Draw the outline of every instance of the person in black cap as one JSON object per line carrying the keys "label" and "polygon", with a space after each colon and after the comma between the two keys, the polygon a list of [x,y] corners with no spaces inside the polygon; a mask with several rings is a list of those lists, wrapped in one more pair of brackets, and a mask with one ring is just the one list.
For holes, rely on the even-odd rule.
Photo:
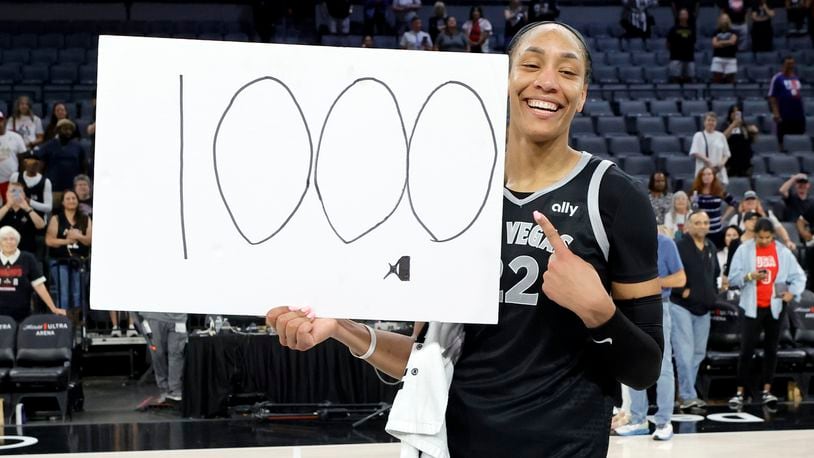
{"label": "person in black cap", "polygon": [[744,193],[743,198],[739,205],[738,211],[729,221],[728,225],[733,225],[737,226],[742,230],[744,230],[743,218],[746,213],[752,212],[757,213],[760,217],[764,217],[768,219],[773,223],[774,231],[787,248],[793,251],[797,251],[796,241],[791,240],[788,232],[772,211],[764,208],[756,192],[752,190],[749,190]]}
{"label": "person in black cap", "polygon": [[781,185],[778,191],[783,198],[786,208],[784,220],[796,222],[800,216],[804,214],[807,208],[811,206],[812,200],[809,195],[810,185],[807,175],[803,173],[799,173],[792,176]]}

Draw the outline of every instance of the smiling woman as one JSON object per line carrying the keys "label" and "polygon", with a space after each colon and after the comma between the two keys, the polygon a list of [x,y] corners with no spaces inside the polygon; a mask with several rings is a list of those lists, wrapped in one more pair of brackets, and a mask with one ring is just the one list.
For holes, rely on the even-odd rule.
{"label": "smiling woman", "polygon": [[[498,325],[463,324],[463,343],[455,363],[445,411],[446,431],[435,432],[435,438],[447,441],[451,456],[492,457],[509,452],[512,457],[563,456],[607,456],[612,404],[618,381],[640,390],[654,383],[659,374],[663,341],[661,322],[663,312],[658,280],[655,218],[647,197],[637,188],[632,179],[608,162],[568,147],[570,123],[585,102],[591,63],[582,35],[565,24],[541,22],[522,28],[510,45],[509,102],[510,117],[506,155],[499,316]],[[282,344],[303,351],[331,337],[347,345],[351,352],[394,377],[403,377],[409,360],[411,369],[401,393],[410,392],[406,386],[446,386],[432,375],[446,372],[415,368],[431,347],[413,344],[425,334],[438,336],[440,324],[418,325],[412,338],[367,328],[351,321],[316,318],[312,310],[277,307],[268,312],[267,322],[278,330]],[[423,418],[432,408],[412,414],[416,425],[433,424],[436,418]],[[425,404],[427,399],[397,402],[402,409]],[[444,397],[433,389],[434,399]],[[450,283],[449,288],[466,287]]]}

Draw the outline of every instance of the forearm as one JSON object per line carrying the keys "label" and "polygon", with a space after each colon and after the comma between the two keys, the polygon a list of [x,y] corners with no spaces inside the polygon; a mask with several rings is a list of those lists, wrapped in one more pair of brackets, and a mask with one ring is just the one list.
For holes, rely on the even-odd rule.
{"label": "forearm", "polygon": [[56,310],[57,308],[43,282],[33,287],[36,293],[52,312]]}
{"label": "forearm", "polygon": [[[376,330],[377,341],[376,350],[366,361],[391,377],[398,379],[402,378],[411,352],[414,341],[412,337],[390,332]],[[350,320],[339,320],[337,332],[334,339],[344,344],[354,355],[362,355],[367,351],[370,345],[370,335],[364,326]]]}
{"label": "forearm", "polygon": [[654,384],[660,373],[662,354],[664,345],[662,323],[663,311],[660,296],[651,296],[643,299],[617,301],[617,308],[612,318],[606,323],[598,328],[590,330],[591,336],[597,346],[603,360],[609,362],[609,367],[617,381],[638,390],[644,389]]}
{"label": "forearm", "polygon": [[32,199],[32,200],[29,201],[29,205],[35,210],[45,213],[49,213],[51,210],[51,205],[49,205],[43,202],[39,202]]}
{"label": "forearm", "polygon": [[663,288],[678,288],[683,287],[686,283],[686,276],[683,270],[666,276],[659,278],[660,286]]}

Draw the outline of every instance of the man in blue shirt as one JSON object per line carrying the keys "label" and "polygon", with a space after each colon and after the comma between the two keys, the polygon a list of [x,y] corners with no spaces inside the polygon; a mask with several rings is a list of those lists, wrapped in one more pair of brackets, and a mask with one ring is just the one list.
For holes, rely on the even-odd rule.
{"label": "man in blue shirt", "polygon": [[800,79],[794,74],[795,62],[793,56],[786,56],[783,61],[782,71],[774,75],[769,86],[769,100],[775,123],[778,141],[782,151],[783,149],[783,139],[785,134],[805,134],[805,114]]}
{"label": "man in blue shirt", "polygon": [[[658,233],[658,259],[659,279],[662,289],[663,315],[664,349],[660,376],[657,382],[657,401],[658,409],[655,415],[656,429],[653,435],[654,440],[670,440],[673,434],[672,426],[670,421],[673,411],[675,396],[675,382],[672,361],[672,349],[670,343],[671,328],[670,295],[673,287],[679,288],[684,286],[686,281],[683,265],[676,246],[672,238]],[[629,424],[615,429],[616,433],[621,436],[649,434],[649,428],[646,420],[648,405],[647,390],[634,390],[630,389],[631,405],[631,420]]]}

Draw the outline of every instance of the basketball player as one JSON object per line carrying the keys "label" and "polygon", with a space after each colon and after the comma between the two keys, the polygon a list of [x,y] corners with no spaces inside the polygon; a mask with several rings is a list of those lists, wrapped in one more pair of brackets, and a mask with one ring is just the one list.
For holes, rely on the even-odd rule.
{"label": "basketball player", "polygon": [[[510,44],[509,101],[510,105],[504,198],[501,297],[498,325],[465,325],[464,345],[454,369],[446,414],[448,447],[453,457],[538,456],[605,457],[607,452],[613,398],[619,381],[639,390],[654,384],[659,376],[663,342],[661,297],[658,279],[655,217],[646,195],[635,187],[632,179],[614,166],[568,146],[570,124],[576,112],[583,109],[590,77],[590,58],[583,37],[567,25],[542,22],[523,27]],[[354,355],[366,355],[372,365],[399,379],[403,375],[414,338],[375,330],[377,346],[366,328],[349,320],[317,319],[309,309],[291,311],[287,306],[270,309],[266,321],[277,329],[282,344],[303,351],[330,337],[346,344]]]}

